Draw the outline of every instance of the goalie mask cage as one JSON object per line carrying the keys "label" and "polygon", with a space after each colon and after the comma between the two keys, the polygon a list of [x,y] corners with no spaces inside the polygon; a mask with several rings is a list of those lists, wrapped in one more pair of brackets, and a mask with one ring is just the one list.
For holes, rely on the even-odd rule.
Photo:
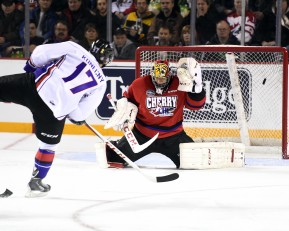
{"label": "goalie mask cage", "polygon": [[[184,128],[188,135],[192,137],[195,142],[209,142],[216,141],[241,142],[246,145],[246,152],[267,153],[279,153],[285,159],[289,158],[287,151],[288,135],[287,128],[288,92],[288,58],[287,49],[280,47],[222,46],[176,46],[172,47],[150,46],[141,46],[136,51],[136,75],[137,77],[149,74],[155,60],[166,60],[170,63],[172,75],[176,75],[176,65],[179,59],[183,57],[193,57],[200,63],[202,71],[203,86],[206,91],[206,102],[204,108],[198,111],[191,111],[184,108]],[[231,61],[227,57],[234,57]]]}

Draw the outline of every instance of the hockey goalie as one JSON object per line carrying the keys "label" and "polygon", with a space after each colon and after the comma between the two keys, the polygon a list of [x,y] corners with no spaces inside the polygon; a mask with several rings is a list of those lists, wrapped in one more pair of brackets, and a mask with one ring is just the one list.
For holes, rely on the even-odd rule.
{"label": "hockey goalie", "polygon": [[[124,136],[119,140],[114,142],[115,146],[125,154],[131,161],[136,161],[143,157],[152,153],[158,153],[162,154],[171,160],[177,168],[198,169],[217,167],[229,167],[234,162],[234,158],[243,150],[235,149],[234,145],[230,144],[217,145],[211,142],[208,147],[201,144],[196,144],[185,132],[183,126],[183,109],[186,108],[190,110],[199,110],[204,106],[206,99],[206,94],[202,84],[202,74],[200,64],[193,58],[181,58],[177,64],[177,74],[173,76],[168,61],[158,60],[153,64],[150,74],[136,79],[132,83],[124,94],[124,97],[117,101],[115,112],[105,126],[106,129],[113,128],[116,130],[123,130],[126,124],[130,124],[134,125],[132,131],[137,143],[141,145],[147,142],[151,139],[158,133],[157,139],[149,146],[138,153],[134,152],[128,139]],[[103,144],[99,143],[97,149],[102,150],[103,155],[98,154],[98,161],[104,167],[124,167],[124,160]],[[219,155],[223,157],[216,158]],[[232,156],[232,148],[234,152]]]}

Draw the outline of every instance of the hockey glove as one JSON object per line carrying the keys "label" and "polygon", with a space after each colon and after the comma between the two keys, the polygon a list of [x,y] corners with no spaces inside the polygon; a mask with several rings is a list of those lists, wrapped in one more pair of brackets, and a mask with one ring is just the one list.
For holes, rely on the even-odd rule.
{"label": "hockey glove", "polygon": [[187,58],[182,58],[178,61],[177,68],[177,76],[179,79],[179,83],[178,90],[187,92],[200,93],[202,90],[202,77],[200,65],[194,58],[189,57]]}
{"label": "hockey glove", "polygon": [[124,123],[127,122],[133,124],[136,118],[136,117],[138,110],[137,106],[130,102],[128,102],[127,98],[122,98],[117,101],[117,103],[116,110],[110,119],[106,124],[104,127],[105,129],[112,128],[112,126],[115,131],[122,130]]}
{"label": "hockey glove", "polygon": [[84,121],[76,121],[68,117],[69,121],[74,124],[79,126],[84,124],[86,122]]}
{"label": "hockey glove", "polygon": [[26,64],[23,69],[24,69],[25,72],[30,73],[35,71],[36,69],[36,67],[31,64],[30,60],[29,59],[26,63]]}

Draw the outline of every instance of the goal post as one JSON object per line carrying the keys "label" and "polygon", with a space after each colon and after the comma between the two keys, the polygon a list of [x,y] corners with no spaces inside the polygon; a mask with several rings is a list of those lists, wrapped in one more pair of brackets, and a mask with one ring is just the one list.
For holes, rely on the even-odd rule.
{"label": "goal post", "polygon": [[161,59],[169,61],[173,74],[176,74],[176,65],[179,59],[183,57],[193,57],[200,63],[202,71],[203,82],[203,86],[206,91],[206,102],[204,108],[198,111],[191,111],[184,108],[184,128],[188,135],[192,137],[196,142],[215,142],[213,141],[245,143],[246,147],[246,152],[276,153],[280,153],[284,159],[289,159],[287,148],[288,144],[288,54],[286,49],[281,47],[227,46],[175,46],[171,47],[159,46],[142,46],[136,49],[136,77],[138,77],[149,74],[155,60]]}
{"label": "goal post", "polygon": [[228,68],[229,78],[230,76],[232,94],[234,99],[236,115],[236,119],[239,126],[241,142],[247,146],[250,146],[250,141],[249,132],[246,119],[245,111],[245,107],[243,101],[241,88],[239,78],[237,67],[235,60],[235,56],[232,52],[227,52],[225,56],[226,56],[226,60]]}

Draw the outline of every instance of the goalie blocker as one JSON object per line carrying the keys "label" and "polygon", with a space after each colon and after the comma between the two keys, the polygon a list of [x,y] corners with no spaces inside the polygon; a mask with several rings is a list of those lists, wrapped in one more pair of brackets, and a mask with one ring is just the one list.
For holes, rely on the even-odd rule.
{"label": "goalie blocker", "polygon": [[[218,168],[239,167],[243,167],[245,163],[245,145],[241,143],[223,142],[210,142],[206,143],[180,143],[180,169],[209,169]],[[125,166],[120,163],[108,162],[106,154],[106,144],[102,142],[95,144],[96,151],[96,155],[97,163],[100,168],[122,168]]]}

